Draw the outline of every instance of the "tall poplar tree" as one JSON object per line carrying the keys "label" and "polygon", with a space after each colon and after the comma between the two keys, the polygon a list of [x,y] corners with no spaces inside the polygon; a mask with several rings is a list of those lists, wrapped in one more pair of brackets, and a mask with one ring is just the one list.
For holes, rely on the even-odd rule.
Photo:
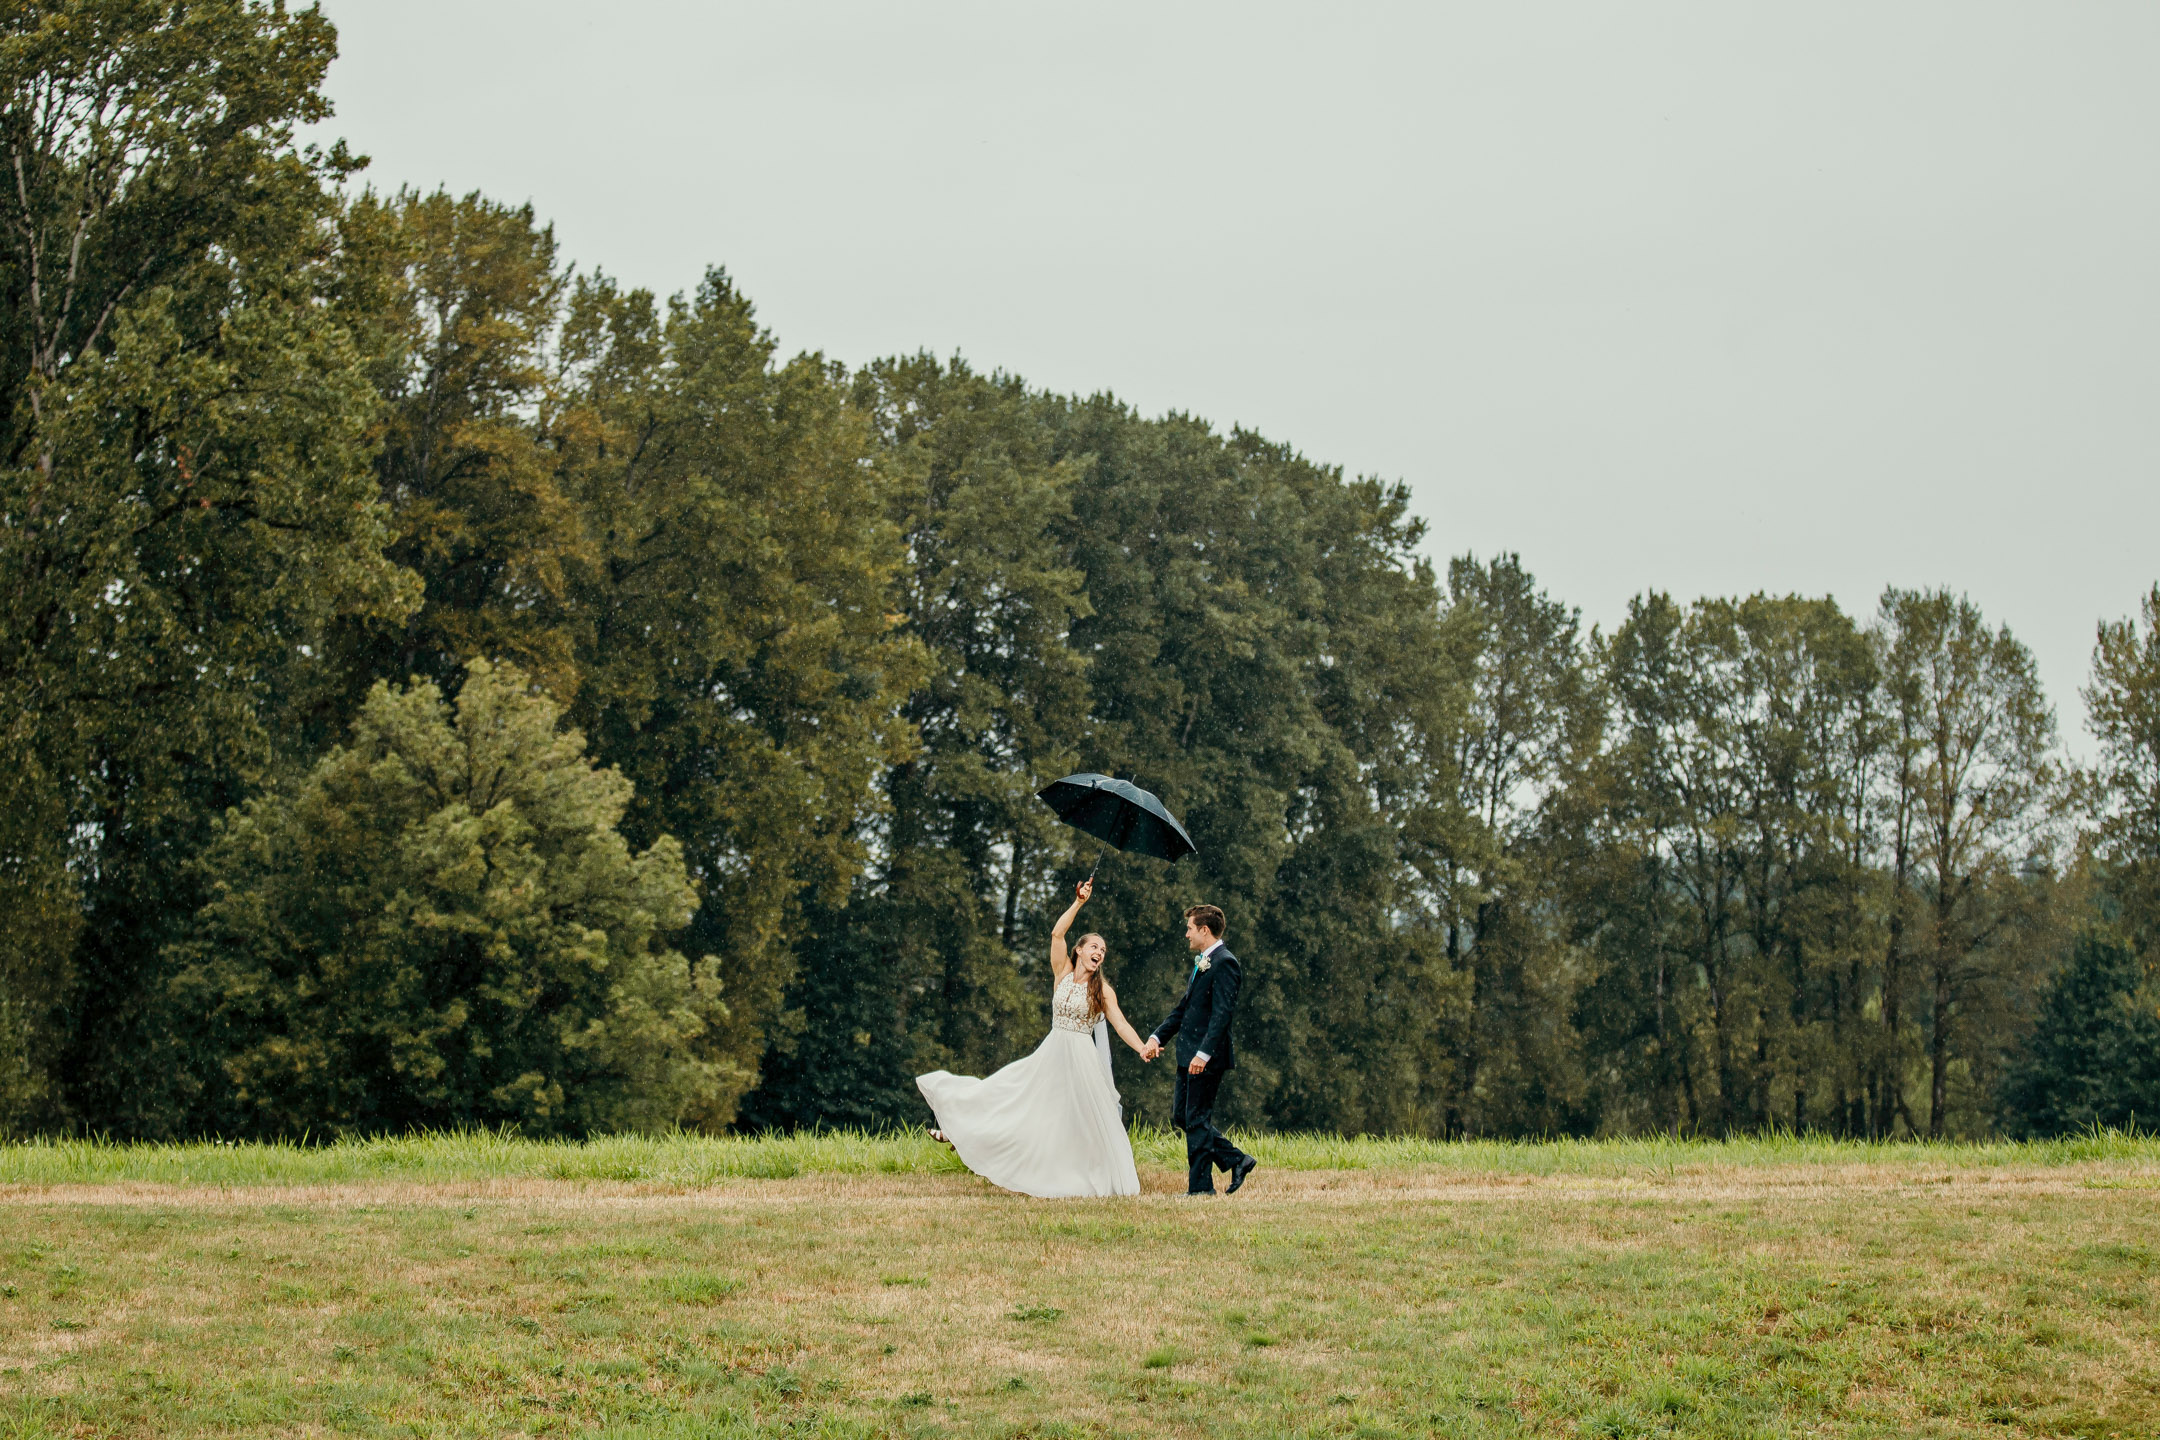
{"label": "tall poplar tree", "polygon": [[2092,680],[2084,692],[2091,727],[2101,754],[2093,778],[2098,849],[2108,889],[2115,898],[2138,953],[2150,967],[2160,960],[2160,585],[2155,585],[2143,599],[2140,618],[2102,623],[2094,652]]}
{"label": "tall poplar tree", "polygon": [[2033,988],[2041,945],[2032,944],[2032,931],[2045,925],[2046,876],[2051,872],[2062,800],[2052,714],[2028,651],[2004,628],[1990,628],[1972,602],[1944,591],[1890,591],[1882,599],[1879,630],[1886,689],[1896,729],[1895,807],[1909,829],[1912,860],[1892,901],[1906,918],[1896,939],[1920,966],[1927,1011],[1928,1134],[1944,1134],[1954,1061],[1985,1086],[1994,1070],[1982,1037],[2005,1028],[1996,1012]]}
{"label": "tall poplar tree", "polygon": [[1481,563],[1468,554],[1450,562],[1445,625],[1464,703],[1448,715],[1448,768],[1454,803],[1435,812],[1449,821],[1421,845],[1450,964],[1467,985],[1461,1024],[1449,1030],[1455,1070],[1444,1128],[1451,1134],[1568,1127],[1582,1098],[1582,1072],[1573,1017],[1582,959],[1553,903],[1552,849],[1547,843],[1548,802],[1567,758],[1568,742],[1591,699],[1575,611],[1544,594],[1514,554]]}

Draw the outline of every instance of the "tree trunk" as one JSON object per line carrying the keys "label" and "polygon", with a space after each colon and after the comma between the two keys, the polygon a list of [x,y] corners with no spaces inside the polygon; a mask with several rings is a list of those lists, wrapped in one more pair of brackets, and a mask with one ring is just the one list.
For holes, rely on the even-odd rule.
{"label": "tree trunk", "polygon": [[1012,843],[1011,862],[1003,914],[1002,940],[1005,947],[1010,950],[1015,944],[1018,893],[1021,885],[1022,859],[1022,848],[1020,839],[1016,834]]}
{"label": "tree trunk", "polygon": [[[1877,1138],[1888,1137],[1892,1115],[1903,1110],[1902,1078],[1899,1074],[1904,909],[1910,875],[1911,856],[1906,817],[1901,813],[1894,824],[1895,832],[1889,936],[1884,965],[1882,1001],[1883,1028],[1881,1052],[1876,1061],[1878,1071]],[[1909,783],[1905,774],[1900,776],[1901,788]]]}
{"label": "tree trunk", "polygon": [[[1666,964],[1662,942],[1655,945],[1655,1005],[1658,1054],[1659,1088],[1665,1097],[1677,1098],[1673,1086],[1674,1056],[1667,1023],[1666,1002]],[[1676,1117],[1674,1129],[1678,1133],[1678,1122]],[[1675,1105],[1675,1117],[1679,1113]]]}
{"label": "tree trunk", "polygon": [[1953,899],[1948,877],[1938,874],[1933,933],[1931,976],[1932,1023],[1930,1041],[1930,1138],[1941,1139],[1947,1094],[1947,1072],[1951,1023],[1950,1012],[1954,997],[1953,968],[1955,957],[1951,936]]}
{"label": "tree trunk", "polygon": [[1724,907],[1721,901],[1715,918],[1708,927],[1709,940],[1704,953],[1704,969],[1709,981],[1713,1023],[1715,1076],[1717,1087],[1715,1107],[1711,1120],[1715,1134],[1722,1138],[1730,1133],[1737,1085],[1733,1067],[1733,1048],[1730,1030],[1732,1020],[1729,1014],[1727,975],[1725,964]]}
{"label": "tree trunk", "polygon": [[1946,1107],[1950,990],[1948,967],[1939,963],[1934,968],[1933,1001],[1934,1013],[1930,1049],[1931,1070],[1929,1135],[1931,1139],[1942,1139],[1944,1112]]}
{"label": "tree trunk", "polygon": [[1728,1131],[1733,1083],[1724,991],[1722,976],[1712,969],[1709,988],[1713,1022],[1713,1056],[1716,1084],[1716,1095],[1710,1119],[1713,1133],[1722,1139]]}
{"label": "tree trunk", "polygon": [[1688,1059],[1688,1048],[1684,1040],[1678,1047],[1678,1064],[1681,1082],[1680,1098],[1682,1102],[1676,1113],[1674,1132],[1676,1138],[1683,1133],[1692,1133],[1696,1126],[1700,1111],[1693,1081],[1692,1069]]}

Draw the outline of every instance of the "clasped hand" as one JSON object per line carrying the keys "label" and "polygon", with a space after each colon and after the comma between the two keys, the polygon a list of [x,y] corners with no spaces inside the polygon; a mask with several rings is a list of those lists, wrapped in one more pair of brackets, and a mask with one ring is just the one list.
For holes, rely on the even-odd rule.
{"label": "clasped hand", "polygon": [[[1161,1054],[1165,1048],[1158,1037],[1151,1036],[1141,1048],[1139,1054],[1143,1061],[1150,1062]],[[1195,1075],[1203,1073],[1207,1063],[1205,1059],[1197,1057],[1188,1065],[1188,1073]]]}

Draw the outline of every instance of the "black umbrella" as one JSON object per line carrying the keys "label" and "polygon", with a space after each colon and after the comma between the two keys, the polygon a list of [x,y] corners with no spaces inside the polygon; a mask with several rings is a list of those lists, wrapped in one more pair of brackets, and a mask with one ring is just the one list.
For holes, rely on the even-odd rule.
{"label": "black umbrella", "polygon": [[1126,781],[1095,773],[1077,773],[1053,782],[1037,793],[1065,823],[1123,850],[1172,861],[1198,850],[1187,833],[1156,796]]}

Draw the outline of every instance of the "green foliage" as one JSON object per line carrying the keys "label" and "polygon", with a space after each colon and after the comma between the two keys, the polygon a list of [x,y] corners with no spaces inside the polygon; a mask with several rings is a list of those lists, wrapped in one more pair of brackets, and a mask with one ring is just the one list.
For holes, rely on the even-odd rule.
{"label": "green foliage", "polygon": [[2037,1023],[2002,1087],[2006,1129],[2020,1136],[2052,1136],[2136,1125],[2148,1130],[2160,1121],[2160,998],[2136,955],[2119,939],[2090,928],[2078,935],[2069,965],[2052,979],[2040,998]]}
{"label": "green foliage", "polygon": [[65,1078],[65,1086],[4,1087],[17,1107],[43,1092],[40,1116],[156,1131],[176,1118],[159,1077],[175,1068],[157,1006],[156,953],[195,904],[187,868],[215,813],[278,764],[317,685],[322,632],[339,614],[403,612],[412,590],[380,553],[384,532],[367,474],[375,391],[346,330],[321,302],[335,271],[330,183],[352,168],[342,150],[296,152],[291,129],[328,113],[318,87],[333,50],[321,15],[239,3],[147,4],[118,0],[53,0],[14,8],[0,25],[0,125],[9,171],[0,309],[0,542],[0,845],[0,1001],[22,1020],[36,1064]]}
{"label": "green foliage", "polygon": [[1073,838],[1032,795],[1044,782],[1071,770],[1090,719],[1085,654],[1066,642],[1072,622],[1090,608],[1056,527],[1068,517],[1079,467],[1053,458],[1054,434],[1043,402],[1018,382],[920,356],[876,364],[854,378],[853,403],[876,424],[892,515],[911,562],[895,588],[895,612],[930,666],[901,709],[919,742],[914,754],[885,773],[884,864],[865,875],[846,904],[816,909],[795,1000],[800,1021],[768,1056],[765,1081],[749,1112],[757,1124],[903,1124],[921,1112],[911,1076],[935,1067],[985,1071],[1032,1043],[1046,1016],[1039,984],[1048,913],[1064,904],[1054,867],[1073,853]]}
{"label": "green foliage", "polygon": [[2091,728],[2099,746],[2099,762],[2083,780],[2093,825],[2087,838],[2092,912],[2077,934],[2069,962],[2040,995],[2035,1023],[2006,1076],[2001,1097],[2007,1128],[2018,1134],[2065,1134],[2098,1125],[2150,1127],[2160,1115],[2160,990],[2154,979],[2160,957],[2160,585],[2142,599],[2140,618],[2100,624],[2090,684],[2083,690]]}
{"label": "green foliage", "polygon": [[814,355],[779,362],[775,342],[723,272],[713,271],[694,295],[673,300],[663,323],[650,296],[595,279],[575,287],[563,326],[558,396],[540,424],[591,537],[592,557],[574,567],[568,591],[580,684],[572,716],[637,789],[624,828],[640,844],[668,834],[679,842],[702,901],[686,937],[694,950],[719,955],[730,1004],[699,1045],[725,1079],[696,1122],[726,1126],[768,1047],[791,1026],[784,1004],[810,907],[839,905],[869,855],[865,828],[879,807],[878,781],[912,752],[913,737],[898,709],[923,676],[921,646],[901,628],[892,597],[905,557],[867,418],[850,405],[839,371]]}
{"label": "green foliage", "polygon": [[2096,815],[2096,846],[2106,872],[2104,882],[2148,967],[2160,958],[2160,585],[2155,585],[2142,602],[2142,622],[2127,620],[2101,624],[2094,654],[2093,680],[2083,693],[2101,758],[2092,780]]}
{"label": "green foliage", "polygon": [[[1080,754],[1083,767],[1142,778],[1186,821],[1200,854],[1175,869],[1114,854],[1103,857],[1101,897],[1087,918],[1109,938],[1111,979],[1141,1029],[1164,1013],[1188,971],[1177,915],[1195,901],[1220,902],[1229,914],[1229,943],[1246,959],[1237,1081],[1224,1095],[1234,1115],[1278,1125],[1414,1130],[1434,1108],[1433,1072],[1416,1061],[1455,990],[1436,930],[1418,921],[1406,835],[1434,802],[1427,781],[1453,699],[1433,572],[1417,555],[1424,533],[1402,487],[1353,480],[1247,431],[1221,436],[1186,416],[1147,422],[1109,399],[1054,403],[1060,454],[1087,461],[1065,533],[1093,613],[1074,621],[1071,643],[1088,656],[1094,727]],[[1134,1075],[1127,1102],[1152,1118],[1168,1115],[1170,1075],[1158,1065]],[[1079,855],[1059,878],[1079,879]]]}
{"label": "green foliage", "polygon": [[1869,941],[1865,871],[1842,863],[1860,842],[1865,821],[1862,777],[1874,740],[1868,717],[1876,670],[1858,629],[1828,601],[1764,597],[1679,607],[1662,595],[1637,601],[1602,655],[1615,718],[1611,748],[1591,767],[1608,848],[1588,869],[1592,912],[1610,905],[1618,922],[1602,936],[1607,960],[1592,998],[1598,1045],[1618,1061],[1604,1103],[1620,1125],[1648,1123],[1721,1132],[1773,1123],[1785,1108],[1796,1127],[1809,1124],[1808,1097],[1832,1090],[1829,1123],[1848,1124],[1850,1054],[1822,1053],[1824,1034],[1857,1038],[1863,994],[1845,971]]}
{"label": "green foliage", "polygon": [[1659,594],[1641,598],[1599,653],[1610,734],[1580,765],[1555,811],[1560,905],[1598,958],[1579,1003],[1595,1124],[1622,1131],[1652,1125],[1720,1132],[1778,1124],[1874,1134],[1984,1127],[1991,1113],[1990,1088],[2023,1020],[2022,1004],[2058,946],[2059,887],[2051,871],[2061,802],[2051,716],[2023,647],[1955,595],[1890,591],[1874,628],[1865,634],[1829,600],[1765,597],[1682,606]]}
{"label": "green foliage", "polygon": [[380,496],[393,521],[387,554],[421,580],[425,598],[418,612],[387,625],[356,618],[339,636],[354,700],[375,679],[421,675],[448,681],[475,654],[513,661],[560,697],[575,695],[579,674],[564,604],[570,568],[591,553],[583,517],[562,486],[554,455],[533,432],[529,418],[551,393],[547,348],[554,337],[565,288],[551,231],[537,224],[530,208],[406,191],[387,199],[363,193],[340,216],[343,256],[336,295],[337,311],[362,341],[383,407],[375,462]]}
{"label": "green foliage", "polygon": [[1451,1134],[1554,1132],[1572,1128],[1584,1100],[1584,1072],[1573,1006],[1586,957],[1552,901],[1561,849],[1551,843],[1565,768],[1584,724],[1594,724],[1595,696],[1578,637],[1576,613],[1543,593],[1513,554],[1482,563],[1467,554],[1450,563],[1445,628],[1462,703],[1445,711],[1439,762],[1430,779],[1435,801],[1409,833],[1435,921],[1444,928],[1449,966],[1464,988],[1442,1031],[1450,1082],[1437,1128]]}
{"label": "green foliage", "polygon": [[[1148,421],[1107,400],[1075,404],[921,357],[877,366],[856,380],[856,400],[878,419],[912,567],[900,588],[901,613],[933,667],[903,711],[921,737],[920,751],[888,774],[883,864],[865,875],[846,908],[821,914],[796,993],[803,1024],[772,1056],[748,1115],[757,1123],[887,1123],[921,1114],[911,1075],[936,1065],[989,1069],[1035,1041],[1041,1018],[1046,924],[1081,874],[1101,863],[1099,898],[1083,922],[1110,937],[1110,977],[1136,1026],[1153,1023],[1186,973],[1177,915],[1196,899],[1224,899],[1251,978],[1234,1106],[1269,1123],[1417,1129],[1435,1101],[1422,1064],[1435,1018],[1459,991],[1440,956],[1440,936],[1411,910],[1410,827],[1423,826],[1452,701],[1431,572],[1413,558],[1421,533],[1400,490],[1342,477],[1250,434],[1222,437],[1183,417]],[[1075,767],[1141,776],[1187,820],[1202,853],[1175,869],[1110,853],[1055,826],[1031,792]],[[1129,1109],[1167,1114],[1168,1076],[1135,1068],[1126,1085]]]}
{"label": "green foliage", "polygon": [[201,1077],[200,1119],[214,1128],[278,1134],[371,1132],[457,1125],[513,1125],[536,1135],[668,1126],[709,1103],[721,1079],[690,1045],[722,1012],[709,960],[693,966],[661,939],[686,923],[695,903],[677,845],[665,838],[635,855],[615,828],[629,802],[629,783],[584,758],[582,736],[555,728],[559,710],[511,669],[474,661],[453,711],[430,682],[401,691],[379,684],[361,708],[349,745],[334,749],[293,788],[268,793],[229,815],[205,861],[212,895],[197,935],[175,948],[174,995],[218,1069]]}
{"label": "green foliage", "polygon": [[[1921,965],[1927,1008],[1930,1134],[1942,1134],[1958,1029],[2032,990],[2038,957],[2049,952],[2047,892],[2029,882],[2052,865],[2056,838],[2051,829],[2065,797],[2055,755],[2054,719],[2028,651],[2003,628],[1990,630],[1972,603],[1944,592],[1892,591],[1882,598],[1881,646],[1890,725],[1889,754],[1893,897],[1889,964],[1894,972],[1909,957]],[[1967,1045],[1966,1063],[1991,1061],[1983,1045]],[[2008,1027],[1998,1022],[1983,1028],[2000,1036]]]}
{"label": "green foliage", "polygon": [[918,752],[888,775],[890,864],[884,876],[884,925],[909,991],[937,1002],[908,1008],[920,1052],[971,1067],[1028,1042],[1043,1020],[1040,996],[1019,984],[1014,959],[1041,957],[1045,923],[1066,897],[1046,882],[1049,867],[1072,853],[1073,836],[1033,796],[1042,783],[1072,769],[1090,720],[1085,654],[1066,643],[1073,624],[1091,608],[1058,529],[1069,519],[1079,466],[1055,456],[1055,438],[1039,400],[1012,377],[978,378],[961,365],[921,356],[875,365],[857,379],[856,402],[874,417],[893,478],[893,506],[912,563],[900,581],[898,610],[932,665],[902,711],[920,738]]}
{"label": "green foliage", "polygon": [[785,361],[723,272],[665,308],[598,275],[573,279],[557,266],[553,239],[526,208],[412,193],[362,197],[345,212],[341,309],[374,340],[377,381],[389,403],[378,470],[381,497],[397,524],[390,552],[425,581],[427,604],[409,621],[344,626],[339,654],[349,695],[412,672],[451,682],[476,654],[514,658],[565,700],[601,758],[635,782],[624,831],[640,845],[673,836],[701,893],[686,943],[720,957],[731,1002],[695,1043],[719,1080],[694,1121],[725,1126],[769,1047],[792,1033],[782,996],[795,972],[807,906],[837,906],[865,858],[861,824],[877,802],[876,781],[905,755],[913,736],[896,710],[920,671],[919,647],[895,626],[893,583],[903,554],[885,472],[869,467],[876,440],[835,369],[812,355]]}

